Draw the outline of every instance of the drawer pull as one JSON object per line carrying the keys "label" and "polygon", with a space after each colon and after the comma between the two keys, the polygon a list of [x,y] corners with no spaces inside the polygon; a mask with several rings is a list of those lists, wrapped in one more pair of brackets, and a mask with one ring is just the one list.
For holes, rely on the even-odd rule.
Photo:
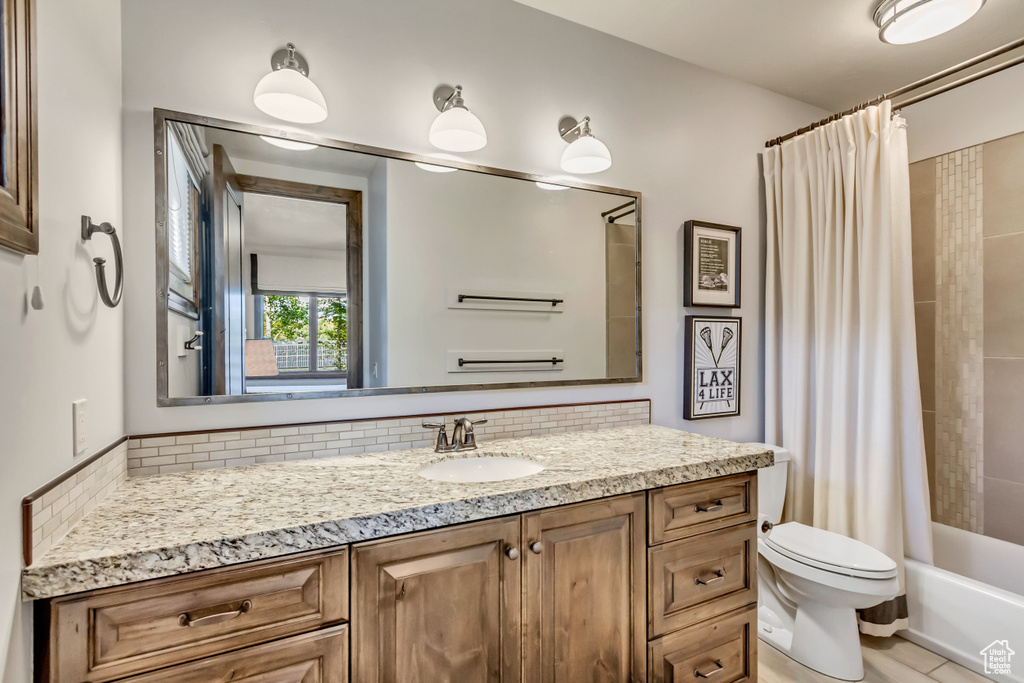
{"label": "drawer pull", "polygon": [[516,548],[511,546],[507,546],[505,550],[506,556],[511,560],[516,560],[519,556],[519,552]]}
{"label": "drawer pull", "polygon": [[178,616],[178,625],[181,627],[196,627],[221,623],[235,618],[251,610],[252,604],[250,600],[244,600],[238,608],[210,614],[194,618],[188,613],[183,613]]}
{"label": "drawer pull", "polygon": [[724,507],[723,502],[721,500],[714,502],[709,502],[695,505],[695,512],[714,512],[721,511]]}
{"label": "drawer pull", "polygon": [[715,575],[711,578],[703,579],[699,577],[695,578],[695,584],[700,585],[708,585],[716,583],[724,580],[726,573],[725,569],[721,569],[715,573]]}
{"label": "drawer pull", "polygon": [[543,545],[538,540],[530,545],[530,550],[535,554],[541,554],[543,550]]}
{"label": "drawer pull", "polygon": [[723,669],[722,661],[720,659],[713,662],[716,668],[702,672],[700,669],[696,669],[694,672],[694,678],[709,678],[714,675],[720,673]]}

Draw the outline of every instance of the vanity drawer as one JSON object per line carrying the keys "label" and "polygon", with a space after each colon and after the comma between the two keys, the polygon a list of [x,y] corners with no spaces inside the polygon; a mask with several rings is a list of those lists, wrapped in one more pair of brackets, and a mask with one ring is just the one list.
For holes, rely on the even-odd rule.
{"label": "vanity drawer", "polygon": [[316,629],[348,619],[348,548],[282,559],[277,558],[239,567],[224,568],[51,600],[48,613],[50,645],[49,680],[54,682],[105,681]]}
{"label": "vanity drawer", "polygon": [[698,681],[707,679],[716,683],[756,683],[757,616],[756,605],[751,605],[744,609],[666,636],[653,641],[648,645],[649,667],[649,683],[678,683],[684,681]]}
{"label": "vanity drawer", "polygon": [[649,543],[653,545],[684,538],[757,519],[756,472],[673,486],[649,492]]}
{"label": "vanity drawer", "polygon": [[135,677],[124,679],[121,683],[306,683],[346,683],[348,679],[348,625],[341,625],[312,633],[292,637]]}
{"label": "vanity drawer", "polygon": [[648,549],[648,603],[649,635],[653,637],[683,628],[717,615],[734,610],[757,600],[756,555],[756,522]]}

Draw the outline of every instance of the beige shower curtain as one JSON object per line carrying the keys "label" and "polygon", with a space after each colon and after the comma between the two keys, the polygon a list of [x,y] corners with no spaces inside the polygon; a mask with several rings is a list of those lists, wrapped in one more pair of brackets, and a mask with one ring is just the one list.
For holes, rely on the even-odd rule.
{"label": "beige shower curtain", "polygon": [[766,441],[787,447],[793,454],[784,517],[856,538],[886,553],[899,564],[901,594],[895,599],[859,613],[862,632],[885,636],[907,626],[903,556],[932,562],[930,523],[912,296],[908,168],[905,125],[891,118],[891,103],[884,102],[766,150],[763,160],[767,214],[766,321]]}

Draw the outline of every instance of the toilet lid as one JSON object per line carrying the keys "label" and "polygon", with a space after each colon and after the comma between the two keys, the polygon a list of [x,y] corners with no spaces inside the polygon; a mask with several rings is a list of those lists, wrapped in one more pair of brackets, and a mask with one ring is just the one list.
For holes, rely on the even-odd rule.
{"label": "toilet lid", "polygon": [[794,522],[774,526],[765,540],[766,544],[778,552],[799,562],[837,573],[868,578],[889,578],[896,575],[897,564],[885,554],[866,544],[843,535]]}

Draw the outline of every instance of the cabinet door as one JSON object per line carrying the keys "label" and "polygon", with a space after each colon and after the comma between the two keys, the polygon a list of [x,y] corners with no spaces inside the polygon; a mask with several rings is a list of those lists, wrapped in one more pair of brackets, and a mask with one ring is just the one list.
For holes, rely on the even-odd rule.
{"label": "cabinet door", "polygon": [[520,675],[520,600],[519,517],[513,517],[364,544],[353,548],[353,680],[368,683],[517,683]]}
{"label": "cabinet door", "polygon": [[643,493],[530,513],[523,516],[524,598],[524,680],[539,683],[640,683],[646,680],[645,557],[645,499]]}

